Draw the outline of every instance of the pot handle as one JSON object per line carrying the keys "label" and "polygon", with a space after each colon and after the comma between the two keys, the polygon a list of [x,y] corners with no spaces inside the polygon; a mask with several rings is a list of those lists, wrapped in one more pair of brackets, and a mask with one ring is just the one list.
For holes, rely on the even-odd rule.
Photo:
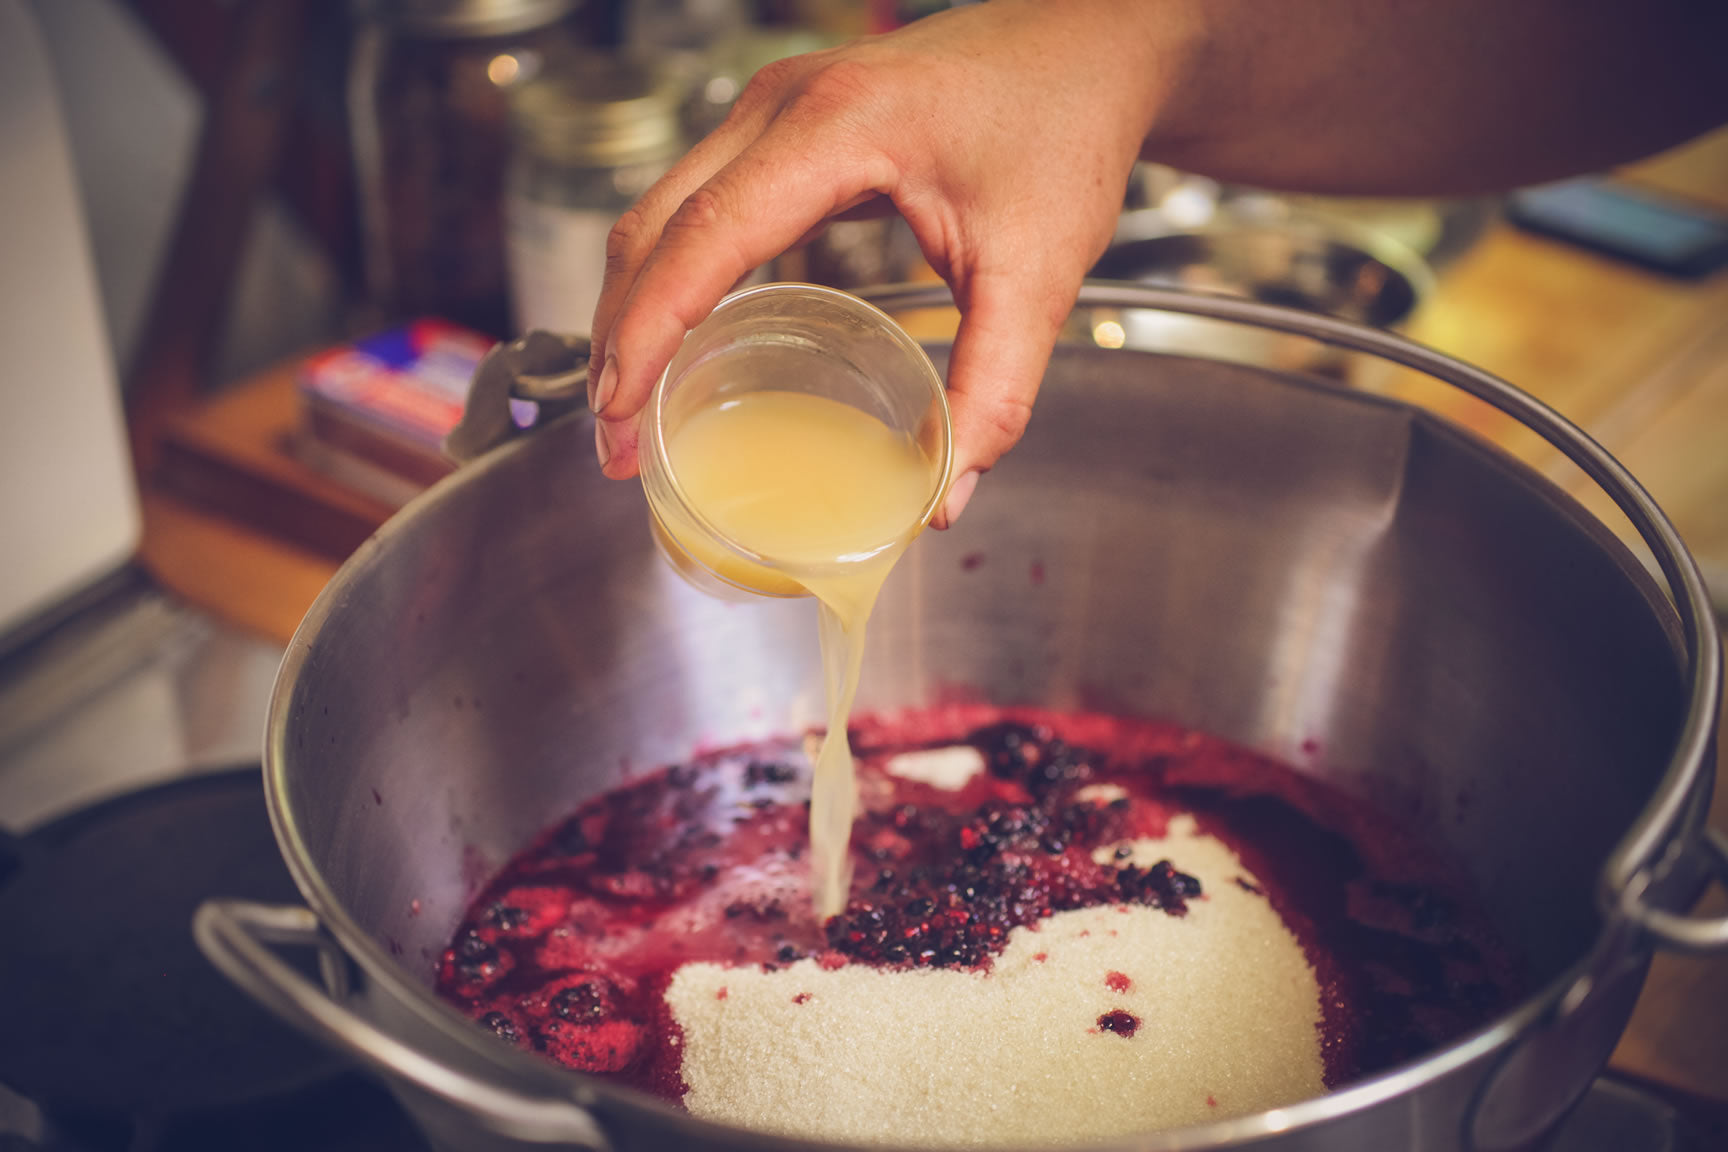
{"label": "pot handle", "polygon": [[591,1115],[571,1100],[522,1095],[446,1065],[390,1035],[334,999],[281,958],[276,947],[303,947],[317,950],[324,973],[346,972],[347,958],[310,910],[299,906],[277,906],[232,899],[205,900],[193,917],[193,934],[202,952],[222,973],[285,1022],[338,1049],[357,1056],[373,1070],[404,1081],[485,1124],[492,1133],[516,1140],[609,1152],[611,1145]]}
{"label": "pot handle", "polygon": [[[1728,916],[1702,918],[1669,911],[1642,898],[1649,885],[1649,874],[1641,874],[1643,882],[1630,884],[1619,892],[1618,912],[1662,947],[1685,953],[1710,953],[1728,950]],[[1695,843],[1708,877],[1724,887],[1728,887],[1728,835],[1714,828],[1704,827],[1697,834]]]}
{"label": "pot handle", "polygon": [[562,414],[585,408],[590,344],[587,336],[558,334],[534,329],[515,340],[495,345],[478,364],[469,388],[462,417],[443,442],[444,455],[459,464],[466,463],[516,437],[525,430],[516,423],[511,407],[513,401],[528,401],[536,406],[535,428]]}

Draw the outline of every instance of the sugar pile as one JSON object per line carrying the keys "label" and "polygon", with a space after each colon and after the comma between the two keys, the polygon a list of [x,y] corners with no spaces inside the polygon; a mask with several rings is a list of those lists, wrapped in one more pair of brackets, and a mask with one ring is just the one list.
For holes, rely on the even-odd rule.
{"label": "sugar pile", "polygon": [[1058,913],[1033,928],[1016,928],[988,973],[941,970],[886,971],[854,964],[829,971],[808,958],[774,972],[696,962],[678,969],[665,996],[684,1037],[685,1106],[699,1117],[794,1137],[958,1147],[1024,1143],[1075,1144],[1212,1120],[1288,1104],[1323,1093],[1318,988],[1305,954],[1261,893],[1236,882],[1253,880],[1227,845],[1197,832],[1191,818],[1177,817],[1164,839],[1135,841],[1132,863],[1148,865],[1164,858],[1202,882],[1205,894],[1180,918],[1143,906],[1105,906]]}

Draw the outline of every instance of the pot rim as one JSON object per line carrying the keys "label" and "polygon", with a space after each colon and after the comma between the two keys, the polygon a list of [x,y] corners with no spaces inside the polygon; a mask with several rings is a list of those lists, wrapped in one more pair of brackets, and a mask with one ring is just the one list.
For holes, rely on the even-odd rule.
{"label": "pot rim", "polygon": [[[1721,641],[1702,574],[1671,523],[1623,465],[1556,411],[1497,377],[1398,335],[1329,317],[1242,299],[1133,285],[1091,282],[1082,287],[1074,306],[1152,309],[1271,329],[1396,362],[1457,387],[1512,416],[1570,458],[1615,502],[1654,554],[1682,626],[1689,687],[1686,711],[1673,751],[1648,803],[1611,853],[1601,875],[1603,922],[1596,941],[1609,936],[1612,918],[1637,915],[1625,894],[1663,854],[1683,822],[1712,748],[1722,675]],[[486,455],[416,498],[354,553],[321,592],[291,639],[271,693],[263,759],[266,798],[273,829],[291,875],[310,908],[371,981],[465,1052],[531,1084],[543,1085],[582,1106],[611,1105],[688,1131],[745,1133],[767,1147],[849,1149],[849,1145],[788,1139],[696,1118],[654,1097],[583,1076],[492,1041],[419,982],[349,915],[312,862],[289,798],[287,736],[296,686],[319,632],[344,598],[348,582],[410,522],[429,514],[461,482],[476,481],[526,447],[520,439]],[[1338,1090],[1279,1109],[1079,1148],[1170,1152],[1231,1145],[1337,1121],[1433,1082],[1508,1044],[1535,1026],[1594,966],[1588,951],[1513,1011],[1437,1051]],[[894,285],[865,294],[883,311],[939,307],[952,303],[946,286]]]}

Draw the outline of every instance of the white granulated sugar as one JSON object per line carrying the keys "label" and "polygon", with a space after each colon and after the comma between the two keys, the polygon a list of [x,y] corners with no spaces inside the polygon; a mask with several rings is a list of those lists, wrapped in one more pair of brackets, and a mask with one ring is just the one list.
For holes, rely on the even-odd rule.
{"label": "white granulated sugar", "polygon": [[[1265,900],[1233,882],[1248,875],[1229,848],[1178,817],[1164,840],[1135,842],[1135,861],[1168,860],[1201,880],[1205,893],[1182,918],[1141,906],[1109,906],[1059,913],[1036,927],[1016,929],[989,973],[921,970],[892,973],[854,964],[830,971],[807,959],[774,972],[701,963],[678,970],[666,998],[684,1035],[685,1104],[697,1116],[800,1138],[963,1147],[1012,1143],[1079,1144],[1287,1105],[1323,1093],[1317,983],[1301,949]],[[1098,1017],[1117,1008],[1139,1018],[1138,1030],[1128,1038],[1098,1028]],[[1111,972],[1131,981],[1123,992],[1108,986]]]}
{"label": "white granulated sugar", "polygon": [[927,784],[936,788],[953,791],[961,788],[985,768],[982,753],[971,745],[956,746],[916,751],[899,754],[886,761],[885,769],[888,774],[900,778]]}
{"label": "white granulated sugar", "polygon": [[1114,801],[1128,796],[1127,791],[1116,783],[1100,783],[1084,786],[1074,794],[1075,801],[1091,803],[1098,806],[1104,806]]}

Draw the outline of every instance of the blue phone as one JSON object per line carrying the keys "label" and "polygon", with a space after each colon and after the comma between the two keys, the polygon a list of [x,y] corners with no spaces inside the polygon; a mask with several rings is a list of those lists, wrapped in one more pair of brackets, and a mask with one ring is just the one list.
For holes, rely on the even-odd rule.
{"label": "blue phone", "polygon": [[1603,178],[1585,178],[1521,190],[1510,197],[1507,216],[1516,224],[1532,232],[1568,241],[1673,277],[1700,278],[1728,264],[1728,216],[1704,207]]}

